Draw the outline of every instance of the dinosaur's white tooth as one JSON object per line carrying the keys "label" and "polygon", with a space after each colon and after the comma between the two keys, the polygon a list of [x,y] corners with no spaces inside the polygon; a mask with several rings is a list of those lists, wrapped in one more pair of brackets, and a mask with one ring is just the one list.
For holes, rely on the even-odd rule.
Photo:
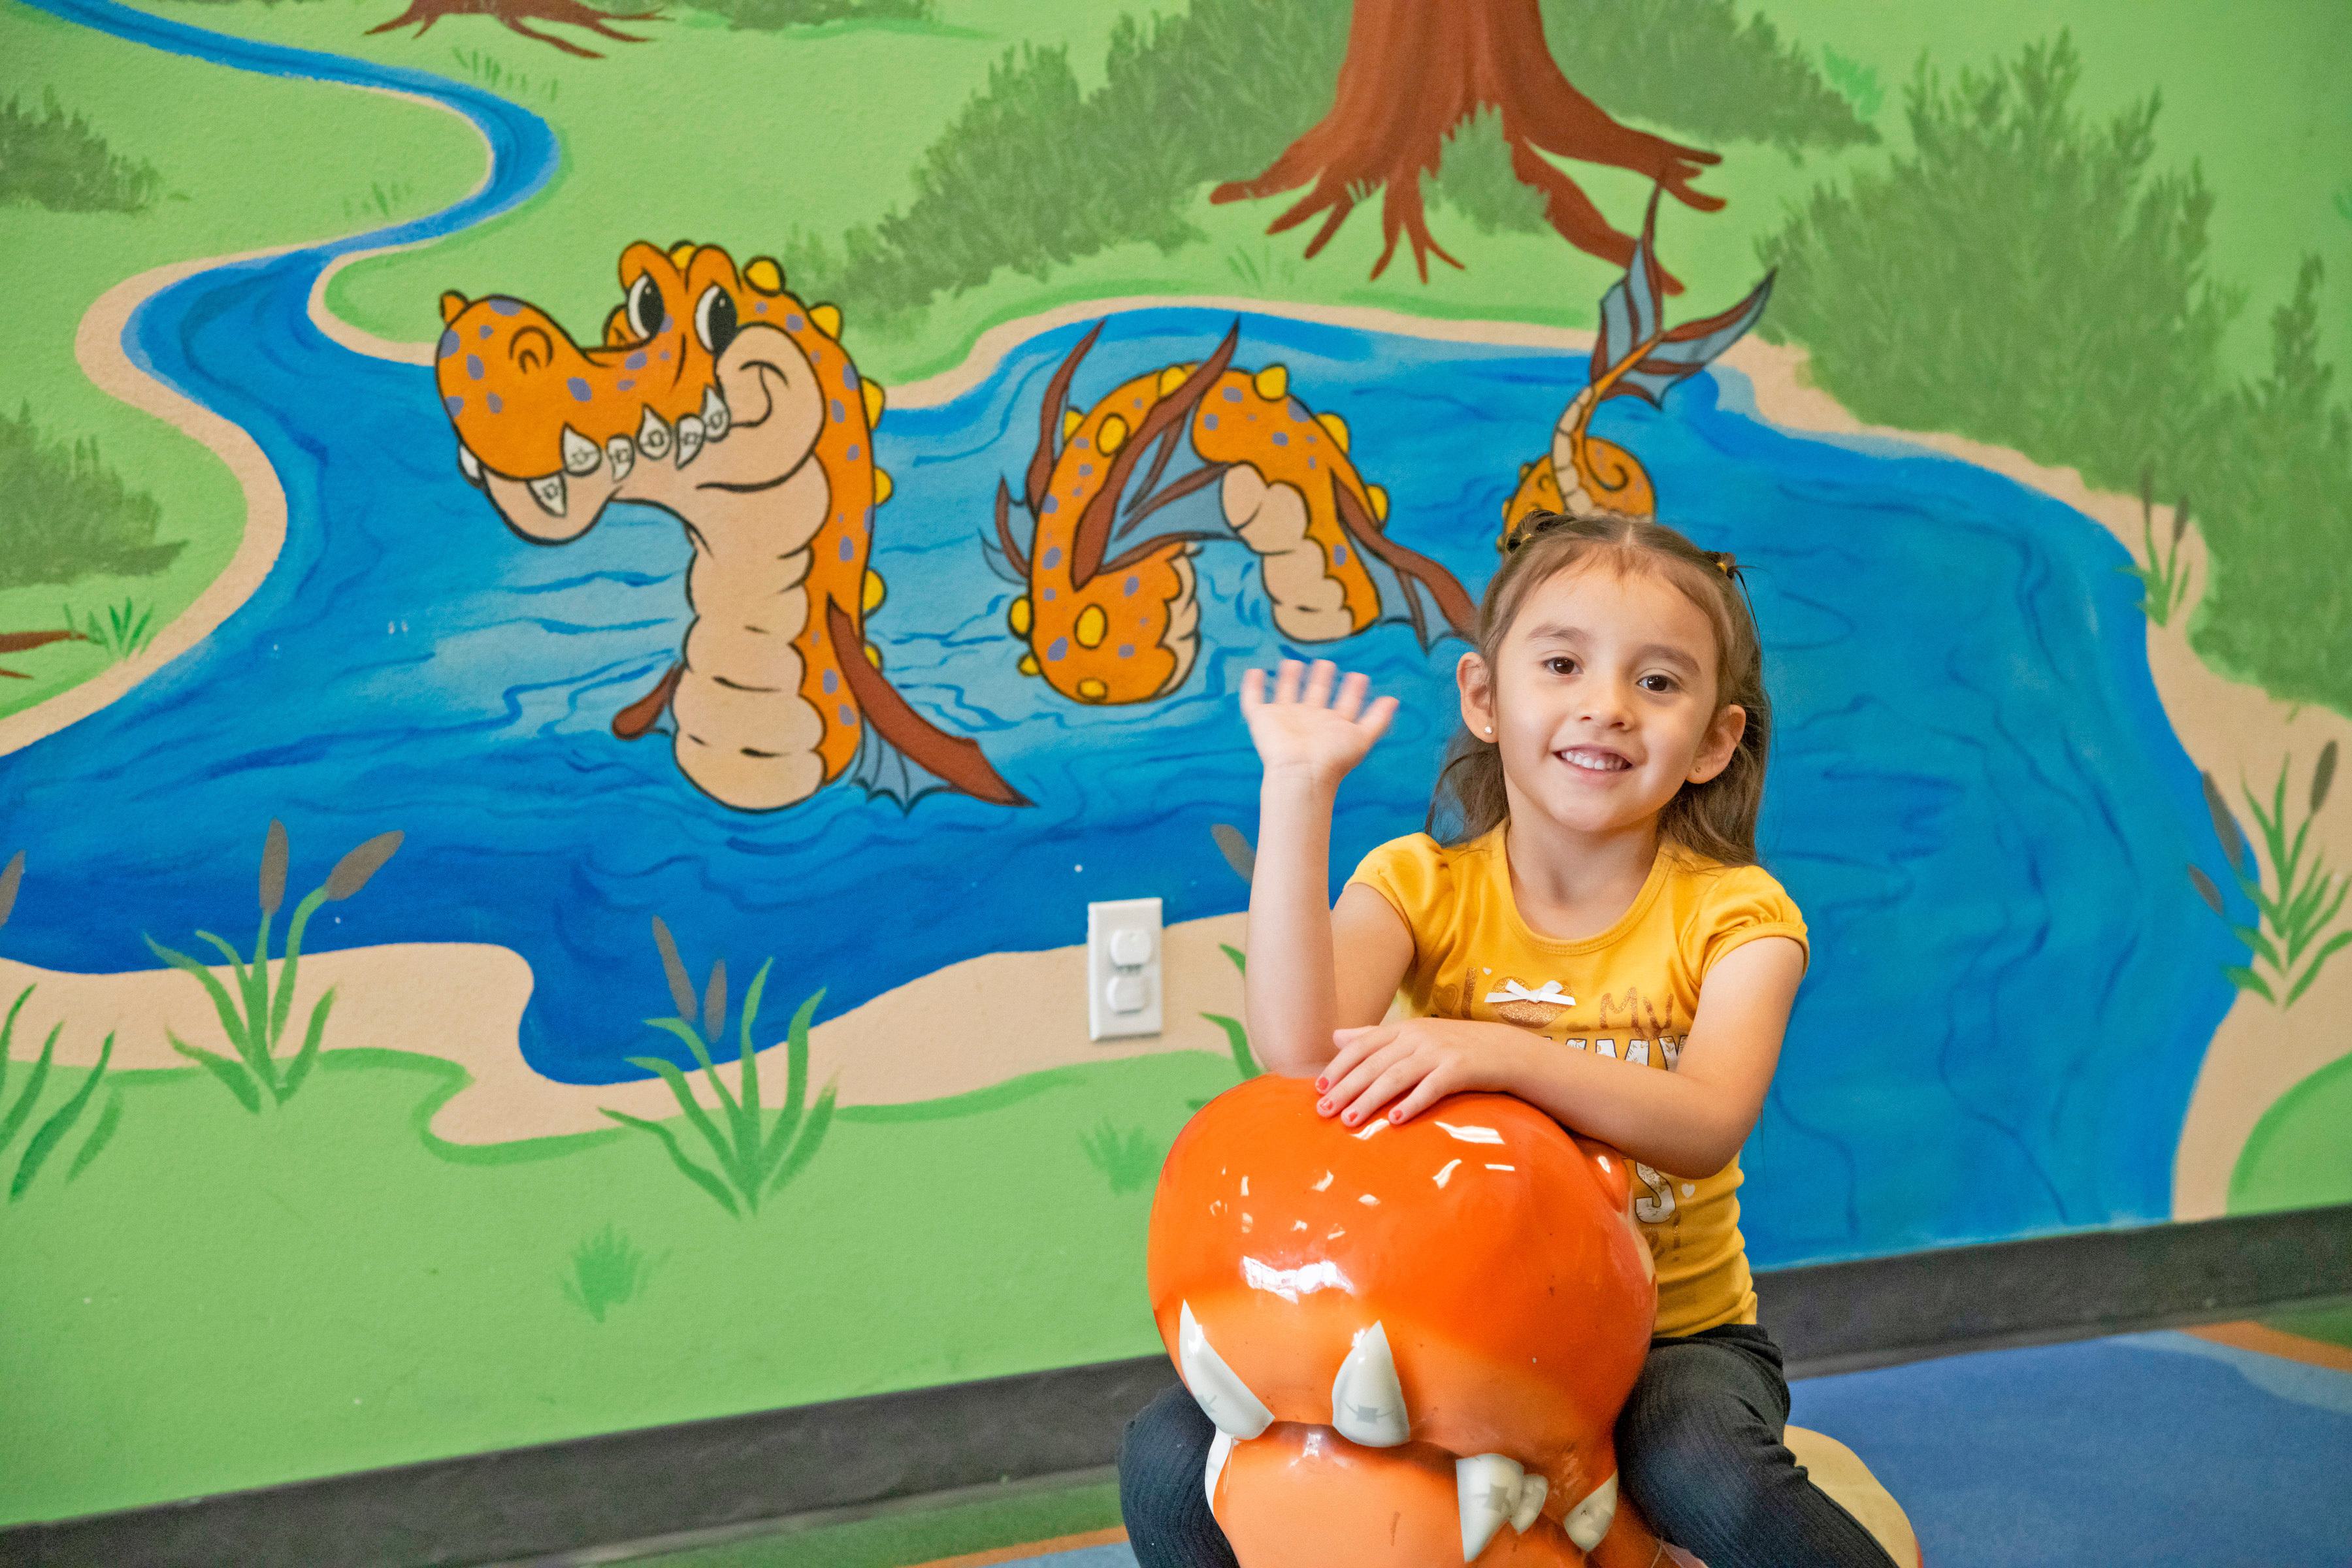
{"label": "dinosaur's white tooth", "polygon": [[605,455],[612,467],[613,477],[615,482],[625,479],[634,465],[636,451],[634,445],[626,436],[615,436],[608,440],[605,446]]}
{"label": "dinosaur's white tooth", "polygon": [[1387,1447],[1406,1442],[1410,1435],[1410,1421],[1384,1327],[1379,1321],[1356,1335],[1352,1348],[1337,1374],[1332,1389],[1333,1427],[1350,1441],[1368,1447]]}
{"label": "dinosaur's white tooth", "polygon": [[1231,1434],[1220,1431],[1213,1440],[1205,1468],[1205,1489],[1207,1499],[1213,1510],[1219,1479],[1236,1440]]}
{"label": "dinosaur's white tooth", "polygon": [[688,415],[681,417],[677,424],[676,432],[677,450],[676,464],[680,469],[691,463],[704,447],[706,435],[704,424],[698,416]]}
{"label": "dinosaur's white tooth", "polygon": [[724,438],[731,426],[731,412],[717,386],[706,388],[700,416],[707,441],[717,442]]}
{"label": "dinosaur's white tooth", "polygon": [[1212,1348],[1187,1301],[1181,1305],[1178,1366],[1190,1393],[1220,1430],[1238,1439],[1255,1438],[1272,1423],[1272,1413]]}
{"label": "dinosaur's white tooth", "polygon": [[646,458],[658,459],[668,455],[673,443],[671,427],[646,407],[643,412],[636,445]]}
{"label": "dinosaur's white tooth", "polygon": [[1487,1453],[1456,1459],[1457,1493],[1464,1562],[1473,1562],[1486,1548],[1517,1508],[1524,1475],[1522,1466],[1500,1453]]}
{"label": "dinosaur's white tooth", "polygon": [[1517,1506],[1511,1517],[1511,1522],[1516,1531],[1523,1532],[1532,1525],[1539,1516],[1549,1490],[1549,1481],[1544,1476],[1529,1474],[1523,1478]]}
{"label": "dinosaur's white tooth", "polygon": [[462,474],[468,482],[479,489],[485,486],[484,469],[479,460],[462,442],[457,448],[457,460]]}
{"label": "dinosaur's white tooth", "polygon": [[561,447],[562,465],[566,471],[576,477],[584,477],[594,472],[603,460],[603,453],[596,444],[566,425],[561,431]]}
{"label": "dinosaur's white tooth", "polygon": [[564,476],[559,472],[528,481],[528,488],[541,509],[552,517],[562,518],[565,514],[567,503],[567,488]]}
{"label": "dinosaur's white tooth", "polygon": [[1564,1529],[1570,1539],[1580,1550],[1591,1552],[1607,1534],[1613,1519],[1618,1492],[1618,1479],[1613,1473],[1610,1478],[1570,1510],[1563,1521]]}

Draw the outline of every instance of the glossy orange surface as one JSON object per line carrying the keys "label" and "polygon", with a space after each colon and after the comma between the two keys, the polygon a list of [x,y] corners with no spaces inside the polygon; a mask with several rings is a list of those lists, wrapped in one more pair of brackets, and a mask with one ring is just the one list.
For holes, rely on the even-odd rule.
{"label": "glossy orange surface", "polygon": [[[1524,1533],[1506,1523],[1474,1560],[1481,1563],[1583,1561],[1556,1523],[1615,1477],[1611,1429],[1646,1352],[1656,1304],[1650,1255],[1629,1215],[1625,1173],[1615,1152],[1574,1139],[1534,1108],[1503,1095],[1454,1096],[1406,1123],[1350,1130],[1316,1114],[1312,1083],[1267,1074],[1206,1105],[1179,1136],[1165,1163],[1152,1214],[1148,1276],[1155,1320],[1195,1395],[1235,1436],[1212,1497],[1245,1568],[1315,1563],[1417,1565],[1464,1563],[1454,1461],[1499,1455],[1549,1485],[1539,1518]],[[1392,1361],[1403,1422],[1378,1447],[1345,1439],[1333,1399],[1342,1363],[1377,1324]],[[1187,1308],[1200,1337],[1244,1393],[1202,1374],[1179,1342]],[[1621,1502],[1613,1526],[1617,1537],[1651,1539]]]}

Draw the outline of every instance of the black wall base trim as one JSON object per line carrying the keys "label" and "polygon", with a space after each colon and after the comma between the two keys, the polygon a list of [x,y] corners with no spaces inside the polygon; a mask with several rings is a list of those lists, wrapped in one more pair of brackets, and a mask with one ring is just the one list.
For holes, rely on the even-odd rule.
{"label": "black wall base trim", "polygon": [[[688,1533],[1103,1466],[1115,1457],[1125,1420],[1173,1378],[1165,1358],[1150,1357],[719,1418],[389,1468],[0,1531],[0,1564],[44,1568],[457,1568]],[[2352,1205],[2319,1209],[1958,1247],[1768,1272],[1757,1279],[1762,1314],[1800,1376],[1991,1347],[2210,1320],[2294,1302],[2352,1294]]]}

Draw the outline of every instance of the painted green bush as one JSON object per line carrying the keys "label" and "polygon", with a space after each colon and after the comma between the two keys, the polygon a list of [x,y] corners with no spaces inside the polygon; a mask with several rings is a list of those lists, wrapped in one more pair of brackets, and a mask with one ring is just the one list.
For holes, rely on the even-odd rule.
{"label": "painted green bush", "polygon": [[1106,1177],[1112,1194],[1123,1194],[1150,1188],[1155,1181],[1164,1156],[1164,1149],[1142,1127],[1119,1128],[1106,1118],[1093,1131],[1080,1134],[1079,1142],[1090,1163]]}
{"label": "painted green bush", "polygon": [[1814,68],[1806,50],[1781,40],[1773,24],[1759,12],[1742,22],[1733,0],[1543,0],[1541,8],[1548,42],[1570,79],[1616,115],[1661,124],[1705,141],[1761,141],[1795,156],[1811,148],[1830,149],[1877,142],[1878,135]]}
{"label": "painted green bush", "polygon": [[845,22],[891,21],[924,21],[934,15],[933,0],[696,0],[698,8],[728,17],[736,27],[766,30]]}
{"label": "painted green bush", "polygon": [[299,900],[286,931],[283,952],[272,967],[272,924],[284,901],[290,858],[289,837],[281,823],[273,819],[266,835],[258,878],[259,924],[250,960],[225,939],[206,930],[195,933],[226,960],[236,986],[235,993],[197,959],[143,937],[156,956],[198,981],[212,1002],[234,1057],[190,1044],[166,1032],[173,1049],[205,1069],[249,1111],[258,1114],[268,1105],[282,1105],[298,1092],[315,1067],[336,994],[331,986],[314,1004],[299,1045],[290,1058],[278,1053],[289,1024],[306,928],[320,908],[355,896],[397,849],[404,837],[396,831],[375,836],[343,855],[324,882]]}
{"label": "painted green bush", "polygon": [[0,414],[0,589],[42,584],[69,584],[93,574],[143,575],[163,570],[184,547],[180,542],[156,542],[163,510],[151,495],[130,490],[117,473],[102,462],[94,438],[54,442],[43,437],[26,405],[14,418]]}
{"label": "painted green bush", "polygon": [[631,1064],[661,1077],[716,1167],[697,1161],[670,1126],[607,1108],[604,1116],[657,1140],[677,1170],[732,1215],[747,1218],[805,1169],[822,1145],[832,1120],[837,1089],[829,1084],[810,1105],[806,1100],[810,1022],[824,995],[822,989],[803,1001],[789,1024],[786,1043],[786,1083],[782,1103],[772,1110],[764,1104],[753,1034],[773,959],[763,963],[748,989],[738,1022],[739,1092],[731,1092],[719,1075],[710,1047],[724,1037],[730,1016],[725,960],[715,961],[699,1001],[667,923],[654,917],[652,931],[677,1010],[675,1016],[646,1021],[685,1043],[721,1114],[715,1120],[677,1065],[661,1057],[630,1058]]}
{"label": "painted green bush", "polygon": [[56,211],[136,213],[152,205],[162,179],[152,165],[118,154],[79,112],[68,115],[51,89],[44,89],[41,110],[29,109],[15,95],[0,104],[0,205],[26,202]]}
{"label": "painted green bush", "polygon": [[2319,264],[2307,261],[2273,321],[2273,370],[2262,380],[2232,387],[2220,367],[2222,333],[2242,301],[2210,280],[2208,253],[2215,201],[2198,175],[2154,170],[2155,95],[2095,125],[2072,109],[2081,62],[2063,34],[1983,73],[1963,70],[1950,86],[1923,67],[1906,92],[1914,153],[1814,193],[1803,210],[1759,248],[1780,276],[1765,334],[1807,346],[1820,384],[1864,421],[1968,435],[2081,470],[2093,485],[2127,490],[2145,474],[2166,493],[2195,495],[2211,566],[2190,634],[2202,656],[2288,700],[2318,701],[2352,713],[2352,668],[2333,634],[2352,595],[2352,433],[2316,352]]}

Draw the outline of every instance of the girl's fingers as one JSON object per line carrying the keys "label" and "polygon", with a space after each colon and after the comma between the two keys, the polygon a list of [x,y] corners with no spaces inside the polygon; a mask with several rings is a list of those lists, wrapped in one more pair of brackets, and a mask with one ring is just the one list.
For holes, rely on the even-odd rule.
{"label": "girl's fingers", "polygon": [[1412,1060],[1402,1060],[1387,1067],[1355,1100],[1341,1115],[1343,1125],[1363,1126],[1388,1103],[1414,1086],[1423,1068]]}
{"label": "girl's fingers", "polygon": [[1360,1053],[1355,1062],[1343,1073],[1328,1075],[1332,1085],[1318,1102],[1318,1110],[1328,1105],[1327,1114],[1347,1108],[1354,1099],[1363,1093],[1391,1063],[1393,1047],[1385,1047],[1367,1053]]}
{"label": "girl's fingers", "polygon": [[1358,721],[1360,728],[1369,731],[1370,740],[1376,742],[1389,726],[1399,708],[1398,700],[1391,696],[1383,696],[1371,702]]}
{"label": "girl's fingers", "polygon": [[1309,667],[1303,696],[1307,704],[1317,709],[1328,708],[1337,674],[1336,665],[1328,659],[1318,659]]}
{"label": "girl's fingers", "polygon": [[1432,1073],[1423,1079],[1399,1101],[1387,1113],[1392,1123],[1402,1123],[1426,1110],[1444,1094],[1436,1073]]}
{"label": "girl's fingers", "polygon": [[1362,710],[1369,689],[1369,678],[1361,672],[1349,672],[1339,684],[1332,707],[1334,713],[1353,722]]}
{"label": "girl's fingers", "polygon": [[1277,703],[1296,703],[1299,698],[1303,668],[1299,661],[1286,659],[1279,664],[1276,671],[1274,700]]}
{"label": "girl's fingers", "polygon": [[1265,676],[1262,669],[1253,668],[1244,671],[1240,694],[1241,706],[1245,712],[1262,705],[1265,700]]}

